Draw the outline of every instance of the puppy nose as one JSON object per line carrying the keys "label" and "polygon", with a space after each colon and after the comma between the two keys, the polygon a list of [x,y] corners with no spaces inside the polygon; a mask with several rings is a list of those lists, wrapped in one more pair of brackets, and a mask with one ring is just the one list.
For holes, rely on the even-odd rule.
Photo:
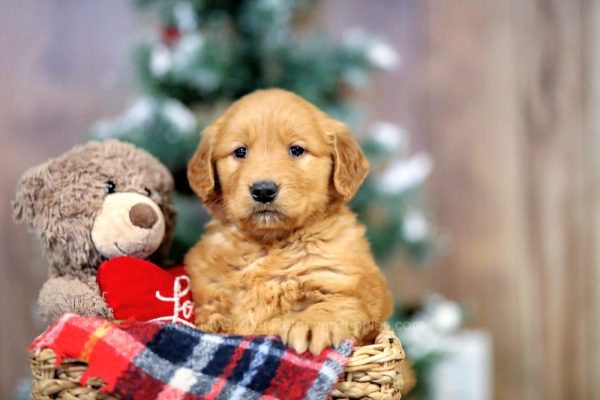
{"label": "puppy nose", "polygon": [[149,229],[153,227],[158,220],[158,216],[151,206],[146,204],[138,203],[133,206],[129,211],[129,218],[132,224],[143,229]]}
{"label": "puppy nose", "polygon": [[260,181],[255,183],[250,187],[250,191],[252,198],[256,201],[263,203],[268,203],[274,201],[278,193],[279,188],[275,182],[271,181]]}

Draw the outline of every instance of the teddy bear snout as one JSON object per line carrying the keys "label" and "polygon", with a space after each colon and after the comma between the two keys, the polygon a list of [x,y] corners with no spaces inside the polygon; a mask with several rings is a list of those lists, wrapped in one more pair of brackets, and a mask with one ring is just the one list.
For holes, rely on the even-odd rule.
{"label": "teddy bear snout", "polygon": [[129,218],[132,224],[140,228],[145,229],[151,229],[155,224],[158,220],[158,216],[154,210],[149,205],[142,203],[136,203],[129,211]]}
{"label": "teddy bear snout", "polygon": [[95,219],[91,232],[92,242],[101,255],[108,259],[119,256],[133,256],[141,258],[146,258],[153,254],[164,241],[166,229],[164,215],[158,205],[151,199],[136,192],[118,192],[106,196],[101,209]]}

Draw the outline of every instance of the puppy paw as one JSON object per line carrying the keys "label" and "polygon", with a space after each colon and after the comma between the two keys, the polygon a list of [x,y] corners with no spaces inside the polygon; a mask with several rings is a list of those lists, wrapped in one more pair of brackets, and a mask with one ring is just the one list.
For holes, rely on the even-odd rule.
{"label": "puppy paw", "polygon": [[317,355],[321,353],[324,348],[337,346],[343,340],[357,337],[354,329],[343,321],[327,318],[321,318],[317,315],[311,315],[309,314],[300,316],[289,324],[289,328],[283,327],[284,332],[280,335],[285,344],[292,348],[298,353],[302,353],[308,350],[313,354]]}

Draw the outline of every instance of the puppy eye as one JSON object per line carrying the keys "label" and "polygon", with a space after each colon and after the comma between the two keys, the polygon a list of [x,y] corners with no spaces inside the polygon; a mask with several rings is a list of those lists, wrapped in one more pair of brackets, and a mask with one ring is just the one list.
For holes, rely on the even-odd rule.
{"label": "puppy eye", "polygon": [[152,195],[152,191],[149,188],[145,187],[144,190],[147,196],[150,197]]}
{"label": "puppy eye", "polygon": [[115,193],[116,189],[116,185],[113,180],[109,180],[105,182],[105,186],[108,194],[110,194]]}
{"label": "puppy eye", "polygon": [[247,157],[248,150],[247,148],[242,146],[243,147],[239,147],[234,150],[234,155],[237,159],[238,158],[242,159]]}
{"label": "puppy eye", "polygon": [[294,145],[289,148],[289,154],[293,157],[299,157],[305,153],[305,149],[304,148],[300,146]]}

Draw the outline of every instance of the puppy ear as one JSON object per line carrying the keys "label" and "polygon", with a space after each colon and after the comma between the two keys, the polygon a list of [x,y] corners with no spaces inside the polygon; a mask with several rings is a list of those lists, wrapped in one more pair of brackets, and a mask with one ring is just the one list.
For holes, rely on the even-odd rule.
{"label": "puppy ear", "polygon": [[329,118],[326,122],[327,130],[332,134],[333,142],[333,185],[336,191],[342,198],[346,202],[350,201],[354,196],[368,174],[369,170],[369,163],[359,145],[350,132],[348,127],[344,123]]}
{"label": "puppy ear", "polygon": [[212,138],[216,130],[216,123],[214,123],[203,130],[198,148],[188,164],[187,175],[190,186],[198,196],[202,199],[204,203],[208,203],[214,199],[215,195],[215,174],[212,157]]}

